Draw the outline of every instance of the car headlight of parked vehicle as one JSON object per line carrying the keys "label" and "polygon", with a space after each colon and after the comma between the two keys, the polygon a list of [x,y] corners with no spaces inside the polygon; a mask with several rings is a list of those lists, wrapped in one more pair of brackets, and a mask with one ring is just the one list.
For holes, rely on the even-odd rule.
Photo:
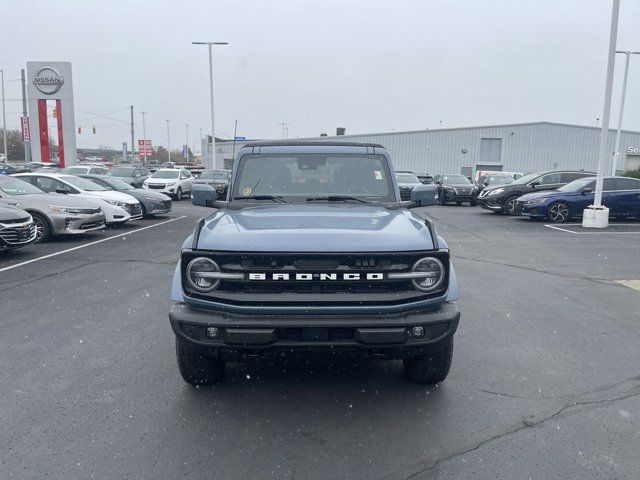
{"label": "car headlight of parked vehicle", "polygon": [[422,274],[418,277],[412,278],[411,282],[416,289],[426,292],[430,292],[436,290],[443,282],[445,275],[445,270],[443,264],[439,259],[432,257],[426,257],[417,261],[412,268],[412,273],[417,274]]}
{"label": "car headlight of parked vehicle", "polygon": [[526,204],[529,205],[541,204],[545,202],[546,200],[546,198],[536,198],[534,199],[533,199],[526,201]]}
{"label": "car headlight of parked vehicle", "polygon": [[65,207],[53,205],[49,205],[49,208],[54,211],[61,213],[70,214],[81,214],[85,213],[85,210],[81,208],[69,207]]}
{"label": "car headlight of parked vehicle", "polygon": [[119,207],[124,208],[126,207],[126,203],[124,202],[113,200],[105,200],[106,202],[110,204]]}
{"label": "car headlight of parked vehicle", "polygon": [[500,194],[504,192],[504,188],[497,188],[499,189],[489,191],[486,195],[487,196],[491,196]]}
{"label": "car headlight of parked vehicle", "polygon": [[186,269],[186,275],[189,285],[198,292],[205,293],[210,292],[216,289],[220,283],[220,279],[219,275],[220,271],[219,266],[211,259],[204,257],[197,257],[189,262]]}

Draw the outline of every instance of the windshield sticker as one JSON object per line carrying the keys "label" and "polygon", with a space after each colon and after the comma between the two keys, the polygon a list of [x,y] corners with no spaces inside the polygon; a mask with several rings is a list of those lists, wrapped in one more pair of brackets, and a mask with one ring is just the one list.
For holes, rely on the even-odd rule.
{"label": "windshield sticker", "polygon": [[252,191],[251,187],[245,187],[242,191],[243,196],[249,196],[251,195]]}
{"label": "windshield sticker", "polygon": [[374,176],[376,180],[382,180],[382,172],[380,171],[374,171]]}

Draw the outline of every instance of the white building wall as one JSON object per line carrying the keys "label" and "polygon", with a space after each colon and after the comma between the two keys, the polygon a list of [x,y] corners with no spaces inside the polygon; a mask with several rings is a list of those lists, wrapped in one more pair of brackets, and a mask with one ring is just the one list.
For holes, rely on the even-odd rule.
{"label": "white building wall", "polygon": [[[381,144],[390,151],[396,170],[409,170],[419,173],[460,173],[465,166],[475,170],[476,165],[483,163],[480,153],[482,138],[502,138],[501,162],[502,170],[526,172],[557,169],[576,169],[595,170],[597,166],[598,148],[600,133],[599,128],[541,122],[540,123],[404,132],[290,139],[292,141],[337,141]],[[621,145],[622,159],[619,163],[619,169],[626,163],[625,153],[628,146],[640,147],[640,132],[623,131]],[[216,144],[217,155],[216,163],[220,169],[223,165],[223,158],[231,159],[232,142],[221,142]],[[610,129],[609,142],[609,151],[614,152],[615,131]],[[635,157],[629,157],[629,165],[635,165]],[[236,142],[236,152],[245,143]]]}

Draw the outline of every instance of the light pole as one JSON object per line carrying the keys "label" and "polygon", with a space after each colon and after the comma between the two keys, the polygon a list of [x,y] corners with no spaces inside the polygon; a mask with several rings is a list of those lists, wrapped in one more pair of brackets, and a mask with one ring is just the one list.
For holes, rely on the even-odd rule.
{"label": "light pole", "polygon": [[0,69],[1,82],[2,98],[2,107],[3,129],[3,139],[4,149],[5,161],[9,161],[7,156],[8,152],[7,145],[6,120],[5,107],[5,103],[4,80],[4,73],[3,69]]}
{"label": "light pole", "polygon": [[187,164],[189,163],[189,124],[185,124],[186,130],[186,151],[185,153]]}
{"label": "light pole", "polygon": [[167,147],[168,159],[169,163],[171,161],[170,144],[170,128],[169,123],[170,125],[170,120],[168,119],[166,119],[167,129]]}
{"label": "light pole", "polygon": [[625,54],[625,66],[623,83],[623,87],[621,95],[621,102],[616,135],[615,146],[613,157],[611,176],[615,176],[616,174],[617,166],[620,155],[621,132],[624,110],[626,92],[630,59],[631,55],[640,53],[639,51],[616,51],[616,53],[621,53]]}
{"label": "light pole", "polygon": [[193,45],[208,45],[209,63],[210,85],[210,106],[211,124],[212,146],[212,156],[211,161],[205,163],[205,168],[215,168],[215,141],[214,118],[214,97],[213,74],[212,47],[215,45],[228,45],[228,42],[192,42]]}
{"label": "light pole", "polygon": [[141,111],[141,112],[143,119],[143,150],[144,164],[148,163],[147,162],[147,158],[146,137],[146,127],[145,120],[147,112]]}
{"label": "light pole", "polygon": [[613,0],[610,31],[606,80],[602,119],[602,126],[600,140],[600,147],[594,199],[594,203],[588,207],[583,211],[583,219],[582,226],[588,228],[606,228],[608,224],[609,209],[601,205],[602,197],[604,170],[606,161],[608,157],[608,139],[609,121],[615,60],[615,50],[617,38],[619,11],[620,0]]}
{"label": "light pole", "polygon": [[287,128],[290,124],[285,122],[281,122],[280,124],[282,127],[282,138],[285,139],[285,128]]}

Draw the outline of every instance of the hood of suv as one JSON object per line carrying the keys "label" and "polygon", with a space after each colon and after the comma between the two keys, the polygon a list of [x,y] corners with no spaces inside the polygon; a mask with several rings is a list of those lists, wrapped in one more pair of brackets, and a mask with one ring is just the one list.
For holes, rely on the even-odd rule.
{"label": "hood of suv", "polygon": [[[433,244],[429,230],[423,219],[404,209],[390,210],[373,205],[355,205],[342,203],[338,205],[270,205],[249,207],[239,210],[220,210],[210,217],[201,230],[198,245],[198,249],[255,252],[342,252],[415,251],[433,249]],[[185,245],[191,245],[189,238]]]}

